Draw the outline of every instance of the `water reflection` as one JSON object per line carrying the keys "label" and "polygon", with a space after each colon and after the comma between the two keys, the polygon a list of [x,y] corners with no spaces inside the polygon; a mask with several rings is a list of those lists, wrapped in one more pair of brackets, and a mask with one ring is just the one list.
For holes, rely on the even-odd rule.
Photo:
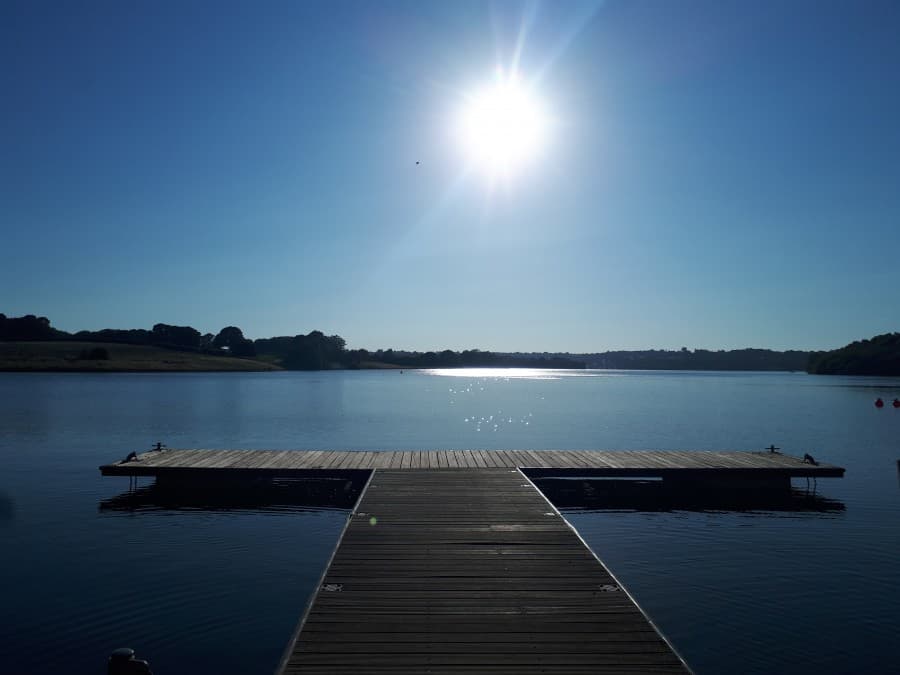
{"label": "water reflection", "polygon": [[352,510],[367,479],[365,471],[337,478],[281,478],[253,484],[241,485],[238,490],[232,485],[210,483],[200,487],[174,486],[156,483],[128,491],[100,502],[99,507],[100,512],[117,511],[199,510],[218,511],[246,510],[271,512],[280,511],[289,512],[328,509]]}
{"label": "water reflection", "polygon": [[14,521],[15,516],[15,505],[12,497],[3,492],[0,492],[0,524]]}
{"label": "water reflection", "polygon": [[215,407],[210,413],[223,421],[222,436],[229,445],[239,445],[243,431],[243,422],[246,418],[245,406],[248,399],[246,392],[245,380],[240,378],[224,378],[221,386],[217,388],[216,393]]}
{"label": "water reflection", "polygon": [[677,511],[764,511],[832,513],[845,511],[846,505],[842,502],[819,495],[813,489],[769,490],[756,491],[746,490],[710,490],[700,491],[672,488],[660,480],[646,480],[541,478],[532,480],[557,508],[570,510],[575,509],[589,511],[617,510],[662,512]]}
{"label": "water reflection", "polygon": [[452,368],[422,369],[424,373],[429,375],[451,377],[517,379],[544,380],[555,380],[565,378],[587,377],[591,378],[604,377],[621,377],[622,373],[611,371],[546,369],[534,368],[485,368]]}
{"label": "water reflection", "polygon": [[0,429],[0,440],[7,439],[14,441],[17,437],[34,438],[45,442],[48,437],[48,429],[52,427],[54,419],[54,405],[55,391],[51,382],[46,378],[29,377],[32,373],[4,373],[4,378],[0,385],[0,398],[3,402],[3,423]]}

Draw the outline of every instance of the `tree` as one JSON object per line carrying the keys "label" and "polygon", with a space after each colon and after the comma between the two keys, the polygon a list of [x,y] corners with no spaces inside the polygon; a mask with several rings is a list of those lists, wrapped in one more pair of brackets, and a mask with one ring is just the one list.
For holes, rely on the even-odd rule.
{"label": "tree", "polygon": [[346,341],[338,335],[326,336],[320,331],[315,330],[306,335],[298,335],[293,338],[287,351],[283,358],[283,367],[296,370],[317,370],[326,369],[336,365],[345,365],[348,361],[348,356],[345,349]]}
{"label": "tree", "polygon": [[152,333],[153,343],[158,345],[179,347],[191,349],[199,349],[202,336],[200,332],[193,328],[188,326],[176,326],[160,323],[153,326]]}
{"label": "tree", "polygon": [[854,342],[839,349],[811,356],[808,368],[809,373],[821,374],[900,376],[900,333],[888,333],[864,340]]}
{"label": "tree", "polygon": [[52,328],[49,320],[45,317],[39,317],[30,314],[19,318],[0,315],[0,340],[25,340],[29,341],[40,340],[51,340],[65,334]]}
{"label": "tree", "polygon": [[244,337],[241,329],[234,326],[229,326],[222,329],[215,337],[212,341],[212,346],[220,349],[227,348],[232,355],[240,357],[252,357],[256,355],[256,350],[252,341]]}

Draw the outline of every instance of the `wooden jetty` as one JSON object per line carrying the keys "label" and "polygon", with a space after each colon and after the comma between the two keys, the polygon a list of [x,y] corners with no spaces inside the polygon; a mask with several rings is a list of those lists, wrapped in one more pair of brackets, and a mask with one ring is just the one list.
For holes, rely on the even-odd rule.
{"label": "wooden jetty", "polygon": [[103,475],[153,476],[177,484],[264,480],[268,477],[340,477],[365,471],[369,479],[350,516],[330,562],[278,668],[278,675],[319,675],[339,673],[529,674],[684,673],[690,670],[633,599],[529,478],[542,476],[637,477],[679,481],[689,487],[718,481],[737,486],[789,486],[791,477],[840,477],[844,468],[808,463],[779,453],[611,451],[274,451],[160,450],[101,467]]}
{"label": "wooden jetty", "polygon": [[172,477],[181,474],[194,478],[220,476],[309,476],[313,472],[368,471],[374,469],[399,470],[521,468],[531,475],[615,477],[704,478],[842,477],[845,469],[827,464],[810,464],[791,456],[772,452],[541,450],[435,450],[425,451],[247,450],[164,449],[137,454],[135,459],[100,466],[101,474],[108,475]]}
{"label": "wooden jetty", "polygon": [[377,470],[373,475],[345,531],[311,605],[278,671],[286,675],[337,673],[685,673],[687,668],[617,581],[595,557],[556,510],[519,470],[504,468],[459,469]]}

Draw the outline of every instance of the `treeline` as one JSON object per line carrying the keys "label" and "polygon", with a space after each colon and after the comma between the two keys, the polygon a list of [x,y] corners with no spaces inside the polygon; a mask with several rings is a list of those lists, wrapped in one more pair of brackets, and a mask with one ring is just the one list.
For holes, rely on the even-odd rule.
{"label": "treeline", "polygon": [[839,349],[814,355],[809,360],[808,369],[810,373],[823,374],[899,376],[900,376],[900,332],[879,335],[872,338],[853,342]]}
{"label": "treeline", "polygon": [[70,333],[53,328],[47,318],[28,315],[21,317],[10,317],[0,314],[0,341],[50,341],[63,340],[85,342],[98,342],[155,346],[202,353],[219,354],[228,353],[234,356],[251,357],[256,355],[253,341],[245,338],[241,330],[235,326],[224,327],[216,336],[210,333],[204,334],[189,326],[180,326],[158,323],[151,330],[141,329],[104,329],[97,331],[82,331]]}
{"label": "treeline", "polygon": [[786,351],[775,351],[766,349],[712,350],[682,348],[678,350],[613,351],[584,356],[590,368],[668,370],[712,370],[735,371],[805,371],[812,355],[819,354],[815,352],[790,350]]}
{"label": "treeline", "polygon": [[318,370],[340,368],[396,367],[401,368],[507,367],[585,368],[584,362],[557,356],[530,357],[522,355],[497,354],[476,349],[457,352],[451,350],[420,352],[385,350],[370,352],[366,349],[348,350],[344,339],[338,335],[328,336],[316,329],[305,335],[282,336],[252,340],[245,338],[241,329],[235,326],[224,327],[218,334],[202,333],[192,327],[158,323],[151,329],[105,329],[97,331],[80,331],[74,334],[54,329],[47,318],[30,315],[18,318],[8,318],[0,313],[0,340],[51,341],[59,340],[146,345],[208,354],[260,359],[290,370]]}
{"label": "treeline", "polygon": [[210,333],[204,334],[192,327],[158,323],[150,329],[107,329],[70,333],[53,328],[48,318],[31,315],[12,318],[0,313],[0,341],[74,341],[144,345],[204,354],[264,360],[291,370],[318,370],[334,368],[361,368],[369,354],[364,350],[346,350],[345,340],[337,335],[327,336],[315,329],[306,335],[286,336],[252,340],[245,337],[239,327],[227,326],[214,335]]}
{"label": "treeline", "polygon": [[338,335],[326,336],[317,329],[305,335],[275,337],[255,340],[254,345],[258,353],[265,356],[289,370],[320,370],[334,368],[352,367],[352,353],[347,351],[345,340]]}
{"label": "treeline", "polygon": [[28,315],[16,318],[9,318],[4,314],[0,313],[0,339],[5,341],[32,340],[53,340],[68,337],[67,333],[53,328],[46,317],[38,317],[34,315]]}
{"label": "treeline", "polygon": [[53,328],[48,318],[32,315],[9,317],[0,313],[0,341],[71,341],[147,345],[183,351],[263,360],[290,370],[311,370],[379,367],[420,368],[493,367],[641,369],[650,370],[797,371],[807,371],[811,373],[900,376],[900,333],[890,333],[859,341],[830,352],[784,351],[750,349],[710,351],[701,349],[621,351],[588,354],[546,353],[497,353],[474,349],[457,352],[452,350],[416,352],[387,349],[371,352],[365,349],[347,350],[345,340],[339,335],[328,336],[316,329],[305,335],[286,336],[249,340],[237,326],[225,326],[217,334],[203,333],[191,327],[158,323],[150,329],[108,329],[70,333]]}
{"label": "treeline", "polygon": [[[192,327],[157,323],[150,329],[107,329],[70,333],[53,328],[48,318],[31,315],[9,318],[0,313],[0,341],[67,341],[143,345],[211,355],[228,355],[240,358],[260,359],[289,370],[320,370],[342,368],[350,369],[391,366],[399,368],[512,367],[559,368],[585,368],[585,362],[557,356],[548,357],[500,354],[475,349],[456,352],[451,350],[420,352],[385,350],[370,352],[365,349],[347,350],[345,340],[339,335],[327,336],[316,329],[305,335],[283,336],[251,340],[245,337],[241,329],[235,326],[226,326],[215,335],[208,333],[204,334]],[[84,350],[78,358],[107,360],[110,356],[106,350],[98,347]]]}

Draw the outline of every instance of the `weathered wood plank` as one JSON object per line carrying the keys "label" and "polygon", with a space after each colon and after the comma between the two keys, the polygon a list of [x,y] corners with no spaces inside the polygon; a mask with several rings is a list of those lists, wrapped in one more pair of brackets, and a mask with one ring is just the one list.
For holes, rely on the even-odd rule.
{"label": "weathered wood plank", "polygon": [[801,459],[776,453],[723,451],[596,451],[576,450],[554,451],[517,450],[391,451],[347,451],[325,450],[299,451],[227,450],[195,450],[191,449],[141,453],[137,461],[119,462],[99,467],[104,475],[156,475],[180,470],[278,472],[310,470],[364,470],[384,468],[405,470],[522,467],[573,472],[583,470],[593,475],[621,476],[634,475],[663,477],[678,472],[693,472],[698,475],[776,475],[800,477],[840,477],[845,472],[843,468],[822,463],[815,465],[804,463]]}
{"label": "weathered wood plank", "polygon": [[[662,672],[686,672],[684,666],[638,608],[563,519],[523,475],[504,466],[508,459],[485,451],[459,456],[479,467],[465,471],[446,468],[379,470],[374,474],[349,523],[283,667],[282,673],[305,673],[328,667],[334,672],[352,672],[380,667],[435,672],[448,667],[459,673],[481,673],[514,666],[523,673],[536,664],[553,671],[574,668],[660,668]],[[403,455],[402,464],[416,459]],[[420,458],[430,467],[429,456]]]}

